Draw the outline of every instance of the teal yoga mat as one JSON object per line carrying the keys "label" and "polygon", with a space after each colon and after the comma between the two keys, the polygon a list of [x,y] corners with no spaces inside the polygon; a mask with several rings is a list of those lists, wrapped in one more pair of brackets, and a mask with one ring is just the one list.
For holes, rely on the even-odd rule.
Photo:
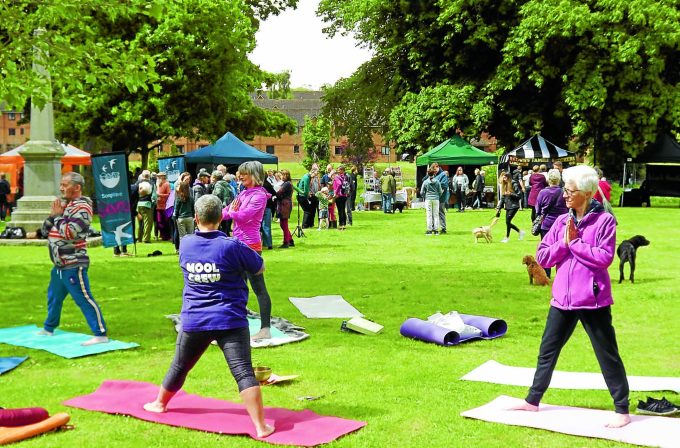
{"label": "teal yoga mat", "polygon": [[111,340],[107,343],[91,345],[92,346],[81,346],[80,344],[90,339],[92,336],[88,335],[63,331],[56,329],[53,336],[46,336],[38,335],[40,328],[34,325],[16,327],[0,329],[0,343],[48,351],[49,352],[65,358],[74,358],[97,354],[110,351],[127,349],[140,346],[137,344]]}
{"label": "teal yoga mat", "polygon": [[[260,329],[261,325],[261,321],[262,320],[248,317],[249,329],[250,334],[253,335],[257,333]],[[288,339],[290,337],[277,328],[271,325],[270,330],[272,339],[280,339],[284,338]]]}
{"label": "teal yoga mat", "polygon": [[26,360],[29,357],[0,357],[0,375],[13,369]]}

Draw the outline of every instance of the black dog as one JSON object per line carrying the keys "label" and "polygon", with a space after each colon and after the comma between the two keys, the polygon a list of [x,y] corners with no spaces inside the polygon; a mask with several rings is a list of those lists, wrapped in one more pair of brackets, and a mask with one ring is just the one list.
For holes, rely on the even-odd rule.
{"label": "black dog", "polygon": [[644,236],[638,235],[622,242],[617,249],[617,254],[620,260],[619,268],[620,270],[620,275],[619,284],[624,280],[624,264],[629,261],[630,265],[630,279],[631,283],[634,283],[634,276],[636,255],[636,251],[638,247],[650,245],[650,242]]}

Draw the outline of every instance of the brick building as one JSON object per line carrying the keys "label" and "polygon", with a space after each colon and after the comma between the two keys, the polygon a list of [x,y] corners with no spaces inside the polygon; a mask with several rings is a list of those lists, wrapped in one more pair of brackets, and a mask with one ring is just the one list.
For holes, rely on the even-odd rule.
{"label": "brick building", "polygon": [[24,118],[23,112],[19,112],[12,110],[6,110],[0,106],[0,153],[3,153],[13,149],[25,143],[29,139],[30,133],[30,123],[19,124],[19,121]]}

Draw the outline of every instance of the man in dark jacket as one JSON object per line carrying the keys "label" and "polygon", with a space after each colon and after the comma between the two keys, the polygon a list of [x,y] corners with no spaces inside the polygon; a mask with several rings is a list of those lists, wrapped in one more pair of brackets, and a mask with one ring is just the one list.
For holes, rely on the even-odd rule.
{"label": "man in dark jacket", "polygon": [[0,220],[5,221],[5,219],[9,210],[8,196],[11,192],[10,184],[6,179],[5,173],[0,173]]}

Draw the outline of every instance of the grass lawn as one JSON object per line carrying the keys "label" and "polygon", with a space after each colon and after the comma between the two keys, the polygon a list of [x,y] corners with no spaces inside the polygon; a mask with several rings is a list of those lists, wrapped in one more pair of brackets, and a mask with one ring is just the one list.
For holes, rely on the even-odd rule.
{"label": "grass lawn", "polygon": [[[489,359],[516,366],[534,367],[550,296],[549,288],[530,286],[521,256],[534,253],[539,238],[530,236],[520,243],[514,233],[509,244],[499,244],[505,227],[500,223],[494,230],[495,244],[474,244],[470,229],[491,221],[492,210],[448,214],[448,235],[426,237],[424,210],[410,210],[390,216],[377,212],[355,212],[355,225],[345,232],[308,230],[293,249],[266,251],[266,279],[273,303],[273,313],[305,327],[311,338],[300,343],[253,351],[255,363],[271,366],[277,374],[301,374],[300,379],[287,385],[263,388],[265,404],[366,421],[368,426],[329,445],[335,447],[435,447],[506,446],[511,447],[620,446],[612,442],[579,438],[549,432],[468,420],[458,414],[488,402],[501,394],[524,397],[526,388],[460,381],[460,377]],[[182,278],[174,252],[168,242],[139,246],[137,259],[113,259],[111,249],[92,248],[90,275],[93,293],[101,305],[112,338],[141,344],[140,348],[69,360],[48,353],[0,344],[0,356],[31,356],[21,367],[0,377],[0,407],[44,406],[51,412],[70,412],[75,430],[46,435],[23,443],[22,447],[78,447],[104,443],[106,447],[165,447],[264,446],[250,438],[217,435],[153,424],[130,418],[66,408],[60,402],[93,391],[106,379],[124,379],[160,383],[174,353],[175,331],[164,315],[180,311]],[[677,346],[680,322],[677,300],[680,295],[680,240],[676,238],[679,208],[617,208],[619,242],[638,233],[647,236],[652,245],[639,249],[635,283],[614,284],[614,319],[621,353],[629,375],[677,376],[680,368]],[[42,323],[46,313],[45,296],[51,267],[46,248],[14,248],[1,247],[3,270],[0,328]],[[447,348],[400,337],[399,326],[407,317],[422,317],[451,310],[504,318],[510,327],[506,336],[492,341],[480,341]],[[305,319],[288,300],[289,296],[310,296],[340,293],[370,319],[386,326],[383,334],[373,337],[340,332],[340,319]],[[189,376],[184,390],[206,396],[238,401],[237,389],[220,352],[212,346]],[[584,330],[580,326],[563,352],[557,369],[576,371],[600,371]],[[545,403],[611,410],[613,406],[607,391],[548,390]],[[69,298],[62,313],[62,330],[89,333],[82,314]],[[529,211],[523,211],[514,219],[521,228],[530,230]],[[632,392],[631,409],[648,394]],[[323,396],[318,401],[298,401],[297,396]],[[158,248],[165,254],[159,258],[145,256]],[[664,393],[672,402],[680,402],[679,395]],[[609,272],[618,279],[617,259]],[[275,241],[280,245],[281,231],[275,229]]]}

